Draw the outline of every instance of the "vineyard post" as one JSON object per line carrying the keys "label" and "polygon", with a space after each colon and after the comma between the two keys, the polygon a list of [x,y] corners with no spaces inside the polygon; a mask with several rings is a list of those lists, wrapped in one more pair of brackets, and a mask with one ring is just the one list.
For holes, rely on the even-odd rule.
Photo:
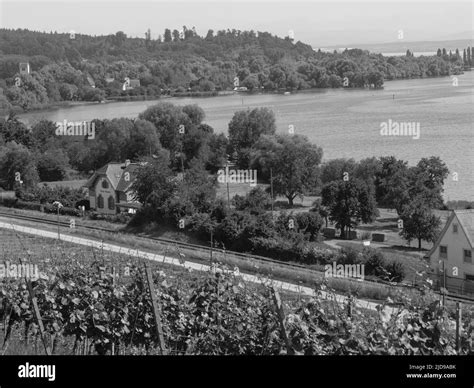
{"label": "vineyard post", "polygon": [[31,302],[33,306],[33,310],[39,329],[41,337],[44,347],[45,351],[48,356],[51,355],[51,351],[47,343],[47,341],[45,337],[45,333],[43,323],[38,306],[36,297],[35,297],[33,288],[32,287],[31,282],[29,279],[27,282],[27,287]]}
{"label": "vineyard post", "polygon": [[210,262],[212,266],[213,258],[213,226],[211,225],[211,234],[210,238],[211,236],[210,253]]}
{"label": "vineyard post", "polygon": [[285,319],[285,315],[281,301],[280,296],[277,290],[276,290],[273,285],[271,289],[272,293],[273,301],[276,307],[277,311],[277,313],[280,324],[282,335],[286,345],[287,353],[289,355],[294,355],[294,352],[289,340],[284,321]]}
{"label": "vineyard post", "polygon": [[350,296],[348,297],[347,314],[350,319],[352,316],[352,296]]}
{"label": "vineyard post", "polygon": [[459,353],[461,349],[461,336],[462,316],[462,310],[460,302],[456,302],[456,337],[455,335],[456,341],[456,351]]}
{"label": "vineyard post", "polygon": [[144,265],[147,279],[148,287],[150,294],[155,321],[157,331],[158,339],[159,346],[161,355],[166,355],[167,353],[166,346],[165,346],[161,320],[158,308],[158,301],[155,293],[152,275],[151,271],[146,261],[145,260]]}

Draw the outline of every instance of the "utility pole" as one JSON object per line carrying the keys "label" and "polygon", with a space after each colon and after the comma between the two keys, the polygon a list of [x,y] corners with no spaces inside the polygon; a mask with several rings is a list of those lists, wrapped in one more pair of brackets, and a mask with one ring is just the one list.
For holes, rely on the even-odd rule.
{"label": "utility pole", "polygon": [[459,353],[461,350],[461,343],[462,317],[462,313],[461,306],[460,302],[456,302],[456,324],[455,343],[456,351]]}
{"label": "utility pole", "polygon": [[57,224],[58,238],[58,242],[60,239],[60,228],[59,213],[60,209],[64,206],[58,201],[54,201],[56,202],[53,202],[53,205],[57,207]]}
{"label": "utility pole", "polygon": [[442,299],[442,304],[444,308],[445,305],[445,296],[447,291],[446,288],[446,277],[445,264],[444,260],[439,260],[439,263],[442,263],[443,279]]}
{"label": "utility pole", "polygon": [[272,216],[273,218],[274,210],[274,202],[273,185],[273,181],[272,168],[270,168],[270,175],[271,193],[271,206]]}
{"label": "utility pole", "polygon": [[227,195],[228,207],[230,210],[230,196],[229,185],[228,168],[228,161],[226,164],[226,181]]}
{"label": "utility pole", "polygon": [[210,262],[212,266],[213,258],[213,231],[214,227],[212,223],[212,218],[211,221],[211,241],[210,258]]}

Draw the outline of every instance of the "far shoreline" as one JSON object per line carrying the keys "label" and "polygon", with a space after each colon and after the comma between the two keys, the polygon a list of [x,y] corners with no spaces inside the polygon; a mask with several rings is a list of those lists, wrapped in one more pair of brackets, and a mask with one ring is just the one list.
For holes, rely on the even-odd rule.
{"label": "far shoreline", "polygon": [[13,107],[0,113],[5,116],[8,116],[9,112],[13,111],[20,119],[22,115],[30,113],[42,113],[50,112],[61,109],[67,109],[82,106],[120,103],[144,101],[161,101],[173,98],[188,98],[192,99],[197,98],[210,98],[232,96],[239,95],[243,96],[264,95],[285,95],[285,93],[296,94],[301,94],[324,93],[330,90],[359,91],[365,90],[368,92],[379,91],[383,91],[387,83],[394,83],[398,81],[403,81],[429,79],[440,79],[452,77],[453,75],[447,76],[424,77],[412,78],[408,78],[388,80],[384,81],[384,85],[379,88],[368,88],[364,87],[350,88],[341,87],[337,88],[314,88],[295,90],[249,91],[237,91],[201,92],[184,92],[179,94],[155,96],[153,98],[147,99],[145,95],[133,96],[128,96],[120,98],[114,98],[101,101],[64,101],[52,103],[45,107],[33,108],[25,111],[20,107]]}

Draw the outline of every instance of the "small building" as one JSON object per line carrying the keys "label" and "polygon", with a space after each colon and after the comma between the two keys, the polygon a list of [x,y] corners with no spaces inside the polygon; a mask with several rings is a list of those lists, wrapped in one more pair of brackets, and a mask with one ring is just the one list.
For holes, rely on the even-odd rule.
{"label": "small building", "polygon": [[106,214],[115,214],[124,211],[133,213],[141,206],[139,202],[134,200],[134,194],[131,187],[136,178],[136,175],[139,163],[130,163],[128,160],[124,163],[115,163],[111,162],[100,168],[90,177],[85,186],[88,189],[89,195],[90,208],[95,210],[99,213]]}
{"label": "small building", "polygon": [[141,86],[140,81],[139,79],[130,79],[130,84],[129,88],[131,89],[134,88],[139,87]]}
{"label": "small building", "polygon": [[19,65],[19,69],[20,75],[26,75],[30,74],[30,65],[27,61],[27,63],[20,63]]}
{"label": "small building", "polygon": [[427,255],[430,262],[431,275],[435,289],[446,288],[449,293],[467,295],[465,296],[474,297],[474,263],[473,259],[474,243],[474,209],[468,210],[454,210],[450,215],[443,229],[433,247]]}
{"label": "small building", "polygon": [[96,88],[94,80],[90,74],[88,74],[87,73],[86,78],[89,84],[92,88]]}

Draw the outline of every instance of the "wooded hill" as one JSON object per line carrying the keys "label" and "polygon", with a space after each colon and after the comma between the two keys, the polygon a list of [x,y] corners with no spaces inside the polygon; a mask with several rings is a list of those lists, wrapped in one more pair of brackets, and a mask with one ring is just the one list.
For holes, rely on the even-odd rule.
{"label": "wooded hill", "polygon": [[[45,107],[61,101],[100,101],[107,98],[127,99],[159,96],[163,94],[189,93],[202,94],[234,89],[236,76],[240,85],[251,91],[264,91],[348,87],[382,87],[384,80],[440,76],[461,73],[463,63],[461,57],[414,57],[410,55],[399,57],[386,57],[358,49],[345,50],[341,53],[327,53],[313,50],[311,46],[287,37],[281,38],[266,32],[228,30],[208,31],[205,37],[199,36],[195,30],[184,27],[179,31],[166,29],[162,39],[152,40],[147,33],[145,38],[130,38],[120,31],[113,35],[103,36],[74,35],[54,32],[46,33],[20,29],[14,30],[0,29],[0,88],[4,89],[0,96],[0,109],[7,110],[13,106],[29,109]],[[29,62],[30,74],[20,76],[19,67],[20,62]],[[132,88],[122,90],[126,77],[135,81]]]}

